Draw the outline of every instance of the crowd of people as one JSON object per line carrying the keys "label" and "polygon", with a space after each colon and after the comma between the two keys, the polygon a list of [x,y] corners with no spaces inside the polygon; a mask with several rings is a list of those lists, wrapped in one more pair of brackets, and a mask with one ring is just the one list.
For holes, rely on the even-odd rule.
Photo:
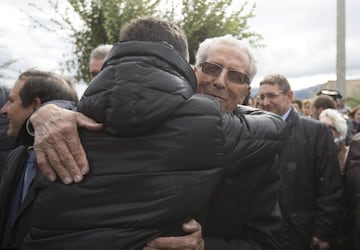
{"label": "crowd of people", "polygon": [[0,226],[0,249],[126,249],[163,250],[172,249],[221,250],[229,249],[293,250],[320,249],[337,250],[360,249],[360,177],[359,172],[360,106],[348,109],[342,99],[325,91],[312,99],[296,100],[287,77],[280,74],[267,75],[260,83],[259,93],[250,99],[251,83],[257,71],[256,61],[250,49],[246,44],[230,35],[208,38],[199,44],[195,64],[190,66],[186,36],[180,28],[166,20],[150,17],[141,17],[133,20],[121,28],[118,42],[113,45],[101,45],[93,50],[89,59],[90,73],[92,80],[80,101],[72,84],[66,78],[51,72],[30,69],[20,75],[11,91],[3,89],[1,93]]}

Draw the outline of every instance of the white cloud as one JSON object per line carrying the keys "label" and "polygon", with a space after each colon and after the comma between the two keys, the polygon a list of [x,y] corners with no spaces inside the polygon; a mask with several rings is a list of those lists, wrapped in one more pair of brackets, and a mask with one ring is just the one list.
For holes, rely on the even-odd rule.
{"label": "white cloud", "polygon": [[[327,82],[327,80],[336,80],[336,16],[337,0],[294,0],[290,1],[284,0],[259,0],[255,1],[257,5],[255,12],[256,17],[250,20],[250,25],[251,29],[263,35],[266,48],[255,49],[255,55],[257,59],[259,68],[257,77],[253,81],[253,86],[258,86],[259,81],[268,74],[275,73],[280,73],[288,77],[293,89],[299,89],[313,85]],[[360,78],[359,70],[360,64],[358,45],[360,42],[360,35],[358,31],[358,25],[360,22],[360,15],[357,13],[360,7],[360,1],[356,0],[346,0],[346,56],[347,68],[346,75],[347,79],[351,79]]]}
{"label": "white cloud", "polygon": [[4,83],[9,86],[13,84],[19,72],[32,68],[55,71],[62,71],[60,64],[64,62],[64,55],[69,46],[64,41],[60,35],[35,26],[33,18],[38,22],[47,25],[51,24],[49,20],[53,17],[54,13],[48,5],[46,0],[37,1],[36,4],[44,10],[40,11],[29,5],[30,1],[24,0],[17,1],[3,0],[0,3],[1,14],[0,19],[0,63],[10,60],[16,60],[7,73],[10,77]]}

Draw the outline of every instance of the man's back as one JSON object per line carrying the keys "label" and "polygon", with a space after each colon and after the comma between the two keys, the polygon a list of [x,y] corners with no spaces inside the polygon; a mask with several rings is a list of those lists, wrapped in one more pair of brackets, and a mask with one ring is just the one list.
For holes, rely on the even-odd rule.
{"label": "man's back", "polygon": [[[41,179],[37,179],[37,184],[41,187],[34,212],[32,233],[27,245],[28,249],[41,249],[45,237],[51,235],[53,249],[60,249],[64,244],[79,247],[110,249],[116,247],[122,249],[139,249],[148,241],[159,235],[172,235],[180,232],[181,224],[190,218],[196,216],[204,210],[225,166],[232,167],[232,171],[241,171],[241,166],[246,166],[247,146],[252,140],[245,119],[236,119],[231,115],[221,113],[219,104],[205,95],[193,95],[196,82],[191,67],[177,56],[171,48],[164,44],[144,42],[120,43],[114,50],[114,54],[109,56],[104,68],[85,93],[79,105],[79,111],[105,124],[105,130],[100,133],[83,131],[82,140],[91,165],[91,171],[83,183],[68,186],[58,183],[47,185]],[[254,146],[266,144],[266,148],[277,149],[284,141],[284,123],[274,117],[275,123],[270,124],[269,141],[254,142]],[[44,211],[54,211],[51,215],[45,217]],[[89,240],[78,242],[79,235]],[[238,164],[223,165],[234,161],[238,159]],[[259,135],[263,137],[264,132],[259,130]],[[61,228],[71,229],[70,233]],[[82,222],[75,225],[74,220]]]}
{"label": "man's back", "polygon": [[[220,153],[224,140],[221,131],[221,116],[219,105],[213,100],[201,97],[191,97],[193,93],[192,85],[196,81],[190,66],[168,46],[159,43],[141,42],[120,43],[115,49],[120,53],[113,53],[106,66],[89,87],[78,106],[79,111],[105,124],[105,129],[101,132],[81,131],[81,138],[91,166],[91,171],[84,181],[74,186],[67,186],[60,183],[52,183],[39,189],[39,193],[32,219],[33,223],[31,237],[26,246],[30,249],[42,248],[43,239],[52,235],[51,245],[55,250],[70,244],[75,248],[99,249],[140,249],[151,239],[159,235],[181,234],[181,223],[203,211],[222,172],[221,166],[225,156]],[[53,211],[52,215],[44,216],[44,211]],[[41,187],[43,182],[39,178],[36,183]],[[178,66],[172,67],[170,62]],[[127,72],[122,75],[117,72]],[[74,224],[74,219],[80,223]],[[66,227],[68,232],[61,229]],[[83,240],[77,241],[80,236]]]}

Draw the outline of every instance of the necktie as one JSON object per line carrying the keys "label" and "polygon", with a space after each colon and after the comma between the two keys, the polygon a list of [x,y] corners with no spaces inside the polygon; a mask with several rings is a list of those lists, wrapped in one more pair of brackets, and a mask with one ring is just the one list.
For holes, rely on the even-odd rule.
{"label": "necktie", "polygon": [[30,151],[30,153],[26,166],[25,172],[23,189],[22,194],[22,203],[24,199],[33,180],[36,174],[36,160],[35,153],[32,151]]}

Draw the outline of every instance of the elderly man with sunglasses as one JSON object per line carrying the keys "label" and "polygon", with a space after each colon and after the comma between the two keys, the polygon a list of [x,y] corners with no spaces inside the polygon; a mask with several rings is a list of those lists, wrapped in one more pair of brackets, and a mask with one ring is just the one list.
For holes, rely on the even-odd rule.
{"label": "elderly man with sunglasses", "polygon": [[[205,250],[263,249],[280,249],[281,218],[277,200],[278,190],[280,183],[277,158],[272,162],[262,163],[264,168],[268,169],[267,175],[260,175],[250,170],[240,175],[225,176],[217,189],[207,212],[205,223],[202,227],[203,231]],[[198,80],[197,92],[209,95],[217,99],[224,111],[233,112],[239,104],[243,103],[251,88],[250,83],[256,72],[255,60],[249,48],[237,39],[227,35],[208,39],[201,43],[197,52],[194,70]],[[196,242],[196,232],[192,235],[181,237],[158,238],[148,244],[144,250],[189,249],[191,242]]]}
{"label": "elderly man with sunglasses", "polygon": [[[281,227],[281,217],[278,202],[278,194],[280,182],[276,155],[271,162],[263,162],[259,154],[259,161],[253,164],[261,164],[262,167],[247,166],[244,172],[239,175],[230,174],[224,177],[217,189],[208,210],[204,211],[205,221],[203,225],[203,239],[200,225],[196,221],[191,220],[183,225],[183,230],[191,234],[185,236],[158,238],[150,242],[144,249],[243,249],[281,249],[279,238]],[[200,46],[196,58],[196,63],[194,69],[198,81],[197,92],[209,95],[218,100],[224,112],[232,112],[245,100],[250,90],[250,83],[256,72],[255,60],[250,50],[238,40],[229,35],[205,40]],[[53,158],[47,156],[47,160],[56,160],[52,164],[54,168],[44,167],[51,164],[45,162],[44,153],[40,154],[40,165],[44,174],[52,181],[56,178],[55,171],[65,183],[80,182],[89,169],[86,159],[77,145],[80,144],[74,131],[62,121],[61,128],[49,128],[53,130],[61,130],[62,132],[50,133],[40,146],[44,149],[50,145],[48,141],[60,141],[64,153],[70,148],[73,156],[63,153]],[[74,127],[77,121],[79,126],[93,128],[97,126],[79,113],[66,113],[62,112],[62,118]],[[56,108],[52,104],[42,108],[31,120],[36,129],[42,122],[44,115],[48,117],[48,113],[57,115]],[[246,115],[254,111],[246,108],[236,109],[237,115]],[[60,162],[67,162],[70,167],[66,170]],[[43,140],[40,131],[35,131],[39,135],[36,141]],[[55,147],[51,147],[50,156],[55,154]],[[69,141],[63,141],[63,136]],[[255,111],[260,114],[263,111]],[[251,128],[255,130],[263,128]],[[259,173],[256,169],[262,169]],[[76,153],[71,149],[76,149]]]}

